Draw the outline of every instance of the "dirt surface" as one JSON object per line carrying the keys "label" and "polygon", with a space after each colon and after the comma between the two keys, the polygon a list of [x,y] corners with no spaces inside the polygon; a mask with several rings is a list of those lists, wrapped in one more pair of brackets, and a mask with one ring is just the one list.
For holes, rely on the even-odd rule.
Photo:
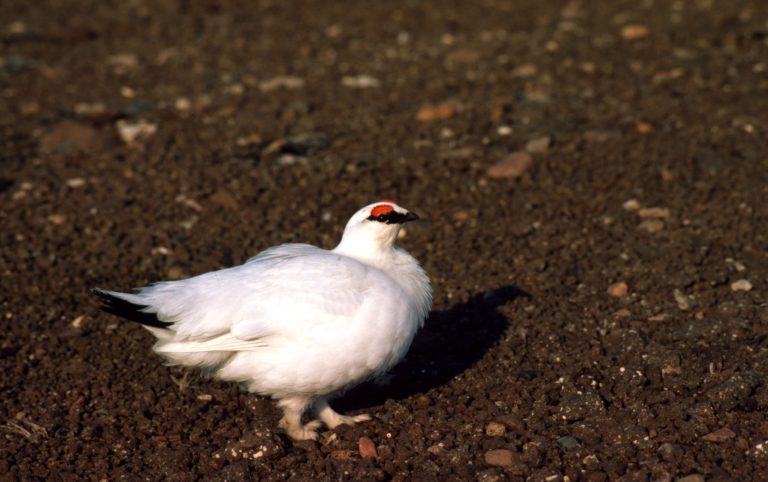
{"label": "dirt surface", "polygon": [[[0,343],[0,480],[624,480],[768,480],[768,142],[768,3],[763,1],[606,1],[348,2],[217,1],[199,2],[29,2],[6,0],[0,3],[0,252],[2,336]],[[321,434],[321,443],[292,443],[274,427],[281,414],[272,402],[183,369],[163,366],[145,329],[100,313],[88,290],[96,286],[125,290],[161,279],[175,279],[242,262],[266,247],[291,240],[333,248],[348,217],[361,206],[382,197],[396,199],[429,220],[409,227],[401,242],[430,272],[435,292],[434,309],[404,362],[382,380],[361,386],[334,403],[346,412],[371,412],[374,421]]]}

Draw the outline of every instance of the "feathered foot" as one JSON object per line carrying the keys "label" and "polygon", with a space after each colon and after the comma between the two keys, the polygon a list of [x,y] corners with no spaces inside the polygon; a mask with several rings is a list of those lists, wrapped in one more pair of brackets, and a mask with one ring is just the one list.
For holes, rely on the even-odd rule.
{"label": "feathered foot", "polygon": [[301,416],[309,405],[310,401],[304,398],[291,398],[283,399],[278,402],[278,406],[282,408],[284,412],[284,416],[279,423],[279,427],[285,430],[288,435],[295,440],[299,441],[304,440],[317,440],[318,436],[317,430],[322,424],[318,421],[312,421],[306,424],[301,424]]}
{"label": "feathered foot", "polygon": [[371,416],[367,414],[362,414],[354,416],[348,416],[342,415],[333,410],[325,399],[322,399],[315,402],[313,406],[313,411],[322,423],[324,423],[329,429],[333,429],[343,424],[350,425],[354,425],[358,423],[371,420]]}

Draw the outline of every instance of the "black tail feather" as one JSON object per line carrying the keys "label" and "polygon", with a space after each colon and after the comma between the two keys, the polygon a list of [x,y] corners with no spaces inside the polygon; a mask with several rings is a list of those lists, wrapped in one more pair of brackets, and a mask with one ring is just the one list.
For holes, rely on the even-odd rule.
{"label": "black tail feather", "polygon": [[105,312],[151,327],[160,328],[167,328],[174,323],[165,322],[158,319],[156,313],[151,313],[144,311],[149,306],[143,305],[135,304],[113,295],[103,290],[97,288],[92,290],[92,293],[100,298],[102,302],[101,310]]}

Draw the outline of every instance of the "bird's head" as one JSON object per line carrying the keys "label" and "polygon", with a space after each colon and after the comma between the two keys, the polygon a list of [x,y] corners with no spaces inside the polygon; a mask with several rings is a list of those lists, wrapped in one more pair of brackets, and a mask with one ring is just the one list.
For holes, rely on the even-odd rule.
{"label": "bird's head", "polygon": [[342,239],[335,251],[341,251],[353,256],[370,257],[392,249],[402,224],[420,218],[414,213],[409,211],[390,200],[382,200],[362,208],[352,216],[346,225]]}

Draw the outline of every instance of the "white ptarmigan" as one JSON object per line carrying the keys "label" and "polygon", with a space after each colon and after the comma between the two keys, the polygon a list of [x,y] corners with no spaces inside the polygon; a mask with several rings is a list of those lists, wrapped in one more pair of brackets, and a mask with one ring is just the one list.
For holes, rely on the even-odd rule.
{"label": "white ptarmigan", "polygon": [[[329,398],[391,368],[405,355],[418,328],[422,326],[431,306],[431,287],[427,274],[413,257],[395,244],[401,224],[419,217],[391,201],[384,200],[364,207],[351,217],[336,248],[328,250],[305,244],[285,244],[269,248],[241,265],[207,273],[184,280],[160,282],[138,290],[133,294],[97,289],[93,292],[102,299],[105,311],[140,323],[158,338],[153,350],[175,364],[205,368],[219,379],[244,383],[249,391],[275,398],[285,413],[279,424],[294,440],[316,439],[321,422],[330,428],[370,420],[368,415],[342,416],[328,405]],[[318,419],[302,425],[301,417],[309,408]]]}

